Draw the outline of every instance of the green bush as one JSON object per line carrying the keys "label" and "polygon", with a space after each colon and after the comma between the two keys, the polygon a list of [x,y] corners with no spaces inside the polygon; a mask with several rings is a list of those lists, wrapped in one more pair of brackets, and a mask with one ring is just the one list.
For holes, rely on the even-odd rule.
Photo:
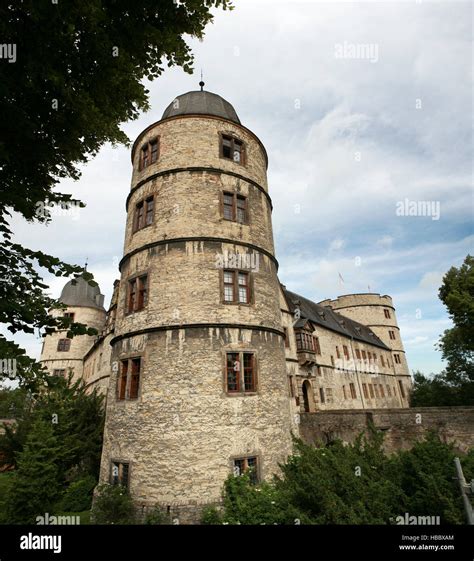
{"label": "green bush", "polygon": [[118,524],[123,525],[135,523],[135,513],[133,503],[128,491],[124,486],[104,484],[99,486],[93,506],[91,519],[94,524]]}
{"label": "green bush", "polygon": [[170,522],[169,516],[166,515],[161,508],[157,505],[156,507],[145,516],[144,524],[149,525],[158,525],[169,524]]}
{"label": "green bush", "polygon": [[91,508],[93,491],[96,484],[95,478],[91,476],[87,476],[74,482],[72,482],[66,490],[58,506],[59,506],[60,510],[68,512],[82,512]]}

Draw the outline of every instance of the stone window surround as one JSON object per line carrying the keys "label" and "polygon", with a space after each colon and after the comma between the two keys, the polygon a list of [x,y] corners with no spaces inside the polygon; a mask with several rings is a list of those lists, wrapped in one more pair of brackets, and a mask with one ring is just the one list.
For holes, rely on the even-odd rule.
{"label": "stone window surround", "polygon": [[[138,153],[138,171],[142,171],[146,169],[151,165],[159,161],[160,155],[160,150],[161,138],[159,134],[155,136],[150,138],[140,146]],[[143,162],[143,153],[145,147],[149,150],[149,157],[150,161],[144,167]],[[151,161],[151,145],[155,143],[157,144],[157,153],[155,161]]]}
{"label": "stone window surround", "polygon": [[[153,225],[155,221],[155,211],[156,207],[155,200],[155,196],[152,192],[151,194],[146,195],[134,204],[134,209],[132,215],[132,235],[149,227]],[[141,204],[143,204],[143,220],[144,224],[140,227],[137,227],[137,207]],[[150,223],[146,223],[146,220],[148,204],[147,204],[150,199],[154,200],[153,201],[153,205],[152,220]]]}
{"label": "stone window surround", "polygon": [[[243,194],[238,191],[230,189],[224,189],[220,191],[220,201],[221,219],[227,222],[232,222],[241,226],[250,226],[249,200],[249,196]],[[233,196],[233,218],[231,219],[225,217],[224,208],[224,199],[225,195],[229,195]],[[245,221],[242,222],[237,220],[237,199],[239,198],[244,199],[245,203]]]}

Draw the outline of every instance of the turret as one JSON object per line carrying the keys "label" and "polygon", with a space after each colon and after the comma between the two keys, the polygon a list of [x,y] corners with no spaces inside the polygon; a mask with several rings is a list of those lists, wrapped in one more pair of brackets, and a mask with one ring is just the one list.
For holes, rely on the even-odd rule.
{"label": "turret", "polygon": [[242,125],[232,105],[219,96],[202,90],[180,95],[166,109],[161,120],[147,127],[135,141],[132,151],[132,188],[126,202],[127,220],[112,355],[112,374],[109,390],[100,480],[127,485],[136,504],[146,509],[158,505],[182,522],[197,520],[203,505],[219,502],[223,483],[230,474],[249,470],[255,479],[269,478],[291,450],[289,400],[285,368],[284,335],[280,320],[279,291],[266,172],[267,160],[266,150],[255,134]]}

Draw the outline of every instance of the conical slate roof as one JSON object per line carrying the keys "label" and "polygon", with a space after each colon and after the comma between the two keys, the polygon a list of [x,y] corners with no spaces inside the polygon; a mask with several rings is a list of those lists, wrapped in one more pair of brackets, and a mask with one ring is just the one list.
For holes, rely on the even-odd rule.
{"label": "conical slate roof", "polygon": [[219,95],[206,91],[191,91],[176,97],[168,106],[163,113],[162,119],[180,115],[198,114],[216,116],[241,124],[238,116],[233,106]]}

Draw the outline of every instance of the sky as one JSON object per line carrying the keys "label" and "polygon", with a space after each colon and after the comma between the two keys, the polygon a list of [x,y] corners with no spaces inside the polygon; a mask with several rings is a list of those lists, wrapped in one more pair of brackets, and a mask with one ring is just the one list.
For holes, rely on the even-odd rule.
{"label": "sky", "polygon": [[[204,41],[189,40],[195,56],[195,74],[191,76],[180,69],[167,69],[162,77],[148,85],[151,110],[122,127],[132,142],[145,127],[160,119],[165,108],[178,94],[197,89],[202,68],[206,90],[219,94],[234,105],[242,123],[261,139],[269,155],[268,179],[273,205],[273,225],[280,280],[287,288],[316,301],[342,294],[368,291],[392,295],[410,369],[434,374],[444,368],[436,344],[443,331],[453,325],[437,295],[444,274],[451,266],[459,266],[473,249],[472,24],[472,3],[452,1],[352,2],[297,0],[236,0],[233,12],[216,11],[213,25],[207,26]],[[131,185],[130,148],[105,146],[95,158],[82,167],[82,176],[79,181],[61,180],[58,190],[71,193],[88,205],[77,214],[54,216],[50,226],[28,224],[18,217],[13,224],[17,242],[57,256],[69,263],[88,264],[109,303],[123,248],[125,221],[125,200]],[[17,334],[14,340],[39,359],[41,338]],[[58,297],[66,280],[46,277],[52,297]]]}

